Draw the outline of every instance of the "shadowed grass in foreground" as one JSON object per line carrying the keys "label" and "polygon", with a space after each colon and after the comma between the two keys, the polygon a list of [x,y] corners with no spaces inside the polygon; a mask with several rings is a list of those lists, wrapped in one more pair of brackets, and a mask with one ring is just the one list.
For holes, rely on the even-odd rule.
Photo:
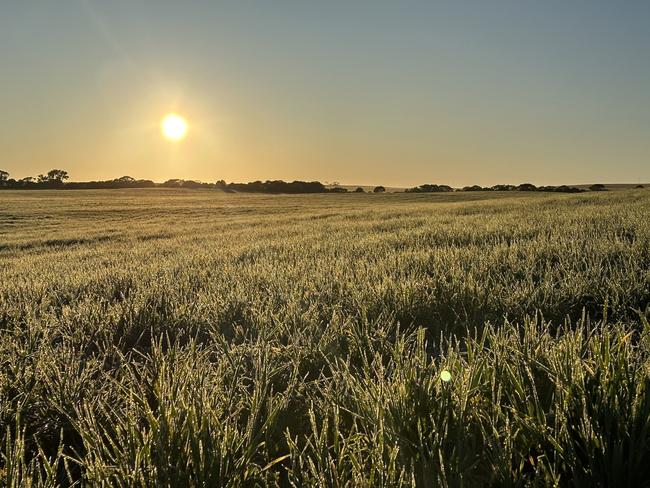
{"label": "shadowed grass in foreground", "polygon": [[[647,486],[650,480],[649,306],[650,298],[650,195],[642,190],[607,194],[555,195],[359,195],[265,196],[173,191],[40,192],[0,194],[0,422],[3,450],[0,471],[6,486],[92,484],[143,486],[239,486],[243,485],[358,486],[512,485]],[[439,379],[443,368],[452,374],[449,383]]]}

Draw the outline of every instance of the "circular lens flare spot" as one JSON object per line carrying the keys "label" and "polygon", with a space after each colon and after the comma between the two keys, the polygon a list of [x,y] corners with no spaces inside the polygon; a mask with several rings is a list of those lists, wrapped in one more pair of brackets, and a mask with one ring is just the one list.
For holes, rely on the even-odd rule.
{"label": "circular lens flare spot", "polygon": [[451,379],[451,374],[448,370],[444,370],[440,373],[440,377],[443,382],[449,382]]}
{"label": "circular lens flare spot", "polygon": [[164,136],[171,141],[179,141],[186,137],[188,129],[187,121],[181,116],[177,114],[171,113],[164,117],[161,123],[161,129]]}

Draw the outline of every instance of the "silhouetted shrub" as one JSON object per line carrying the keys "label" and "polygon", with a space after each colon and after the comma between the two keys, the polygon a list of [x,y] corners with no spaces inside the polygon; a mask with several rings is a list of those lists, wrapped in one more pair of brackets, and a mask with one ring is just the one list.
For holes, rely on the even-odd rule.
{"label": "silhouetted shrub", "polygon": [[450,192],[454,189],[447,185],[427,184],[423,184],[423,185],[405,190],[405,192],[410,193],[421,193],[442,192]]}
{"label": "silhouetted shrub", "polygon": [[160,186],[171,188],[180,188],[182,185],[182,180],[178,179],[171,179],[166,181]]}
{"label": "silhouetted shrub", "polygon": [[285,182],[281,180],[269,181],[264,182],[256,181],[249,183],[231,183],[226,186],[230,189],[235,191],[248,192],[271,193],[285,193],[289,194],[312,193],[324,193],[328,191],[326,187],[321,183],[317,181],[307,182],[301,181]]}
{"label": "silhouetted shrub", "polygon": [[143,180],[127,179],[128,177],[122,177],[115,180],[101,181],[77,182],[66,183],[64,186],[65,189],[108,189],[131,188],[152,188],[158,186],[160,186],[150,180]]}
{"label": "silhouetted shrub", "polygon": [[376,186],[373,190],[374,193],[382,193],[386,191],[386,190],[384,186]]}
{"label": "silhouetted shrub", "polygon": [[555,188],[554,190],[555,192],[568,193],[579,193],[585,191],[576,187],[571,187],[566,185],[562,185],[560,186]]}
{"label": "silhouetted shrub", "polygon": [[356,193],[365,193],[365,191],[362,187],[358,187],[353,191]]}
{"label": "silhouetted shrub", "polygon": [[589,189],[592,191],[607,191],[607,188],[602,184],[594,184],[589,187]]}
{"label": "silhouetted shrub", "polygon": [[500,184],[490,187],[494,191],[511,191],[516,189],[516,186],[507,184]]}
{"label": "silhouetted shrub", "polygon": [[536,191],[537,189],[538,188],[534,185],[530,183],[522,183],[524,184],[520,184],[517,188],[517,190],[522,191]]}

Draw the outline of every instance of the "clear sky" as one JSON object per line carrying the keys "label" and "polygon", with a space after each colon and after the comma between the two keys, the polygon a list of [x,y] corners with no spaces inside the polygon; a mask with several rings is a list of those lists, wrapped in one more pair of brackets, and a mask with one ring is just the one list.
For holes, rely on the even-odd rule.
{"label": "clear sky", "polygon": [[[125,175],[161,181],[170,178],[239,181],[262,179],[300,179],[397,186],[435,183],[455,185],[533,182],[537,184],[650,181],[650,1],[549,0],[475,1],[283,1],[3,0],[0,4],[0,167],[18,178],[45,172],[54,167],[68,170],[72,180],[109,179]],[[160,121],[167,112],[178,112],[189,121],[189,133],[182,142],[173,143],[160,136]]]}

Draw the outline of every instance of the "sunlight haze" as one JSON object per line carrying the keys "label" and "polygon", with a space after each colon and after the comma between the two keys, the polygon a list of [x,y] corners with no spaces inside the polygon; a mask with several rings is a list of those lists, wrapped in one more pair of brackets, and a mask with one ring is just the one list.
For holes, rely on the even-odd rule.
{"label": "sunlight haze", "polygon": [[[534,182],[538,184],[650,181],[650,3],[585,1],[405,2],[246,2],[110,1],[75,0],[26,2],[11,0],[0,5],[0,109],[0,167],[19,179],[63,167],[74,180],[110,179],[125,175],[162,181],[171,178],[238,181],[265,179],[339,181],[343,183],[410,186],[429,182],[454,185]],[[186,139],[176,144],[161,136],[161,119],[168,113],[181,114],[190,126]]]}

